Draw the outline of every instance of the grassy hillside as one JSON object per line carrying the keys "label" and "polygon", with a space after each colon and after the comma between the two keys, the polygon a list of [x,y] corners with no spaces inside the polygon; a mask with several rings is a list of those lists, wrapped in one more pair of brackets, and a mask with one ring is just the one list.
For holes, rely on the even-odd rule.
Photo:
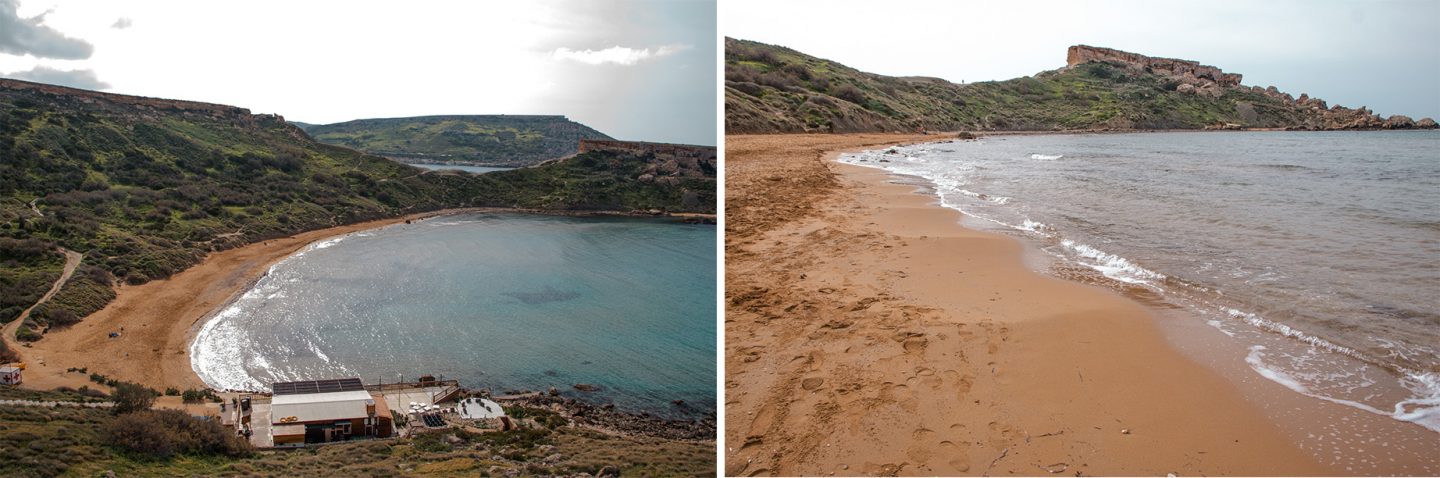
{"label": "grassy hillside", "polygon": [[1215,89],[1215,94],[1198,94],[1174,79],[1107,62],[1092,62],[1012,80],[958,84],[935,78],[882,76],[861,71],[783,47],[727,38],[725,44],[726,133],[918,131],[922,130],[1039,130],[1199,128],[1223,126],[1266,127],[1325,127],[1321,117],[1326,110],[1298,104],[1280,94],[1247,87]]}
{"label": "grassy hillside", "polygon": [[610,139],[605,134],[560,116],[494,115],[471,115],[467,116],[429,116],[408,118],[364,119],[327,125],[305,125],[304,129],[319,141],[351,148],[373,154],[420,162],[498,166],[529,166],[547,160],[575,154],[579,139]]}
{"label": "grassy hillside", "polygon": [[641,182],[634,172],[653,159],[598,151],[533,168],[481,176],[430,172],[351,149],[319,143],[276,115],[254,115],[235,107],[104,94],[0,79],[0,258],[1,322],[9,321],[46,291],[63,264],[56,245],[85,254],[83,266],[21,333],[28,336],[49,325],[65,325],[100,308],[112,298],[111,281],[135,284],[166,277],[196,263],[210,252],[307,230],[450,207],[517,206],[545,209],[715,211],[713,168],[708,182],[697,178],[663,184]]}
{"label": "grassy hillside", "polygon": [[716,192],[716,164],[703,162],[689,175],[675,174],[672,182],[638,181],[641,176],[653,173],[659,160],[654,154],[634,155],[611,151],[597,150],[534,167],[495,172],[476,176],[474,180],[485,193],[478,201],[488,206],[562,210],[597,210],[612,211],[657,210],[681,212],[715,213],[718,202]]}
{"label": "grassy hillside", "polygon": [[[153,445],[137,452],[135,443],[120,443],[117,438],[137,434],[108,410],[64,407],[54,408],[7,406],[0,409],[0,477],[104,476],[108,470],[119,476],[243,476],[266,477],[309,476],[366,477],[415,476],[568,476],[584,473],[595,475],[607,468],[620,476],[715,476],[715,442],[617,436],[552,422],[547,426],[522,420],[526,428],[510,432],[427,434],[412,439],[361,441],[289,451],[261,451],[230,456],[216,451],[191,451],[155,456]],[[17,390],[8,387],[0,390],[0,399],[57,400],[94,400],[76,393]],[[166,440],[183,445],[203,437],[172,434]],[[183,415],[168,419],[184,421],[191,418]]]}

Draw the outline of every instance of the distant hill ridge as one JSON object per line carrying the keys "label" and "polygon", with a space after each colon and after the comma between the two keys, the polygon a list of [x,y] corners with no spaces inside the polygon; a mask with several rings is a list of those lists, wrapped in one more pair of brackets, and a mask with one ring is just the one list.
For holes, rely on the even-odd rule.
{"label": "distant hill ridge", "polygon": [[318,140],[404,161],[424,163],[521,167],[575,154],[578,141],[584,139],[612,139],[607,135],[560,115],[435,115],[414,117],[362,119],[326,125],[304,125],[305,130]]}
{"label": "distant hill ridge", "polygon": [[1315,130],[1436,128],[1436,121],[1427,118],[1417,121],[1402,115],[1383,117],[1364,107],[1354,109],[1330,105],[1302,93],[1298,98],[1271,87],[1243,86],[1242,75],[1190,60],[1155,57],[1081,44],[1068,48],[1065,67],[1018,79],[961,84],[930,77],[892,77],[868,73],[779,46],[729,38],[725,41],[726,79],[726,133],[851,132],[937,130],[1023,130],[1056,131],[1162,129],[1274,129]]}

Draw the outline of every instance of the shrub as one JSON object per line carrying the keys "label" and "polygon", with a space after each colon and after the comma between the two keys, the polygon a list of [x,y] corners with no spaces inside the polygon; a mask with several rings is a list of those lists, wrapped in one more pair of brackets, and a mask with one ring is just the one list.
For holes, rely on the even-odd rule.
{"label": "shrub", "polygon": [[113,396],[116,404],[114,409],[117,414],[126,414],[141,411],[149,410],[158,394],[153,390],[138,384],[127,382],[118,382],[114,385],[115,392]]}
{"label": "shrub", "polygon": [[28,326],[22,325],[16,332],[16,340],[28,342],[38,340],[41,338],[41,334],[40,334]]}
{"label": "shrub", "polygon": [[866,100],[864,93],[854,86],[846,84],[836,88],[832,95],[846,101],[857,104],[863,104]]}
{"label": "shrub", "polygon": [[181,393],[177,388],[173,387],[168,387],[164,393],[167,396],[179,396]]}
{"label": "shrub", "polygon": [[105,429],[105,442],[115,448],[152,458],[167,459],[176,455],[223,455],[233,457],[248,456],[252,451],[247,441],[221,427],[216,421],[198,419],[176,410],[155,410],[129,413],[116,417]]}

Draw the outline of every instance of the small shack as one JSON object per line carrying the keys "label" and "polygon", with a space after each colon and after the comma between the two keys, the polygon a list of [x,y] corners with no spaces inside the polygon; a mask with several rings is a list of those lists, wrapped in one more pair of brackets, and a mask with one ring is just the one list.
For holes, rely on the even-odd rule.
{"label": "small shack", "polygon": [[0,384],[11,385],[18,385],[22,383],[22,369],[15,366],[4,366],[0,368]]}
{"label": "small shack", "polygon": [[369,393],[358,378],[340,379],[276,383],[272,385],[273,397],[271,403],[271,434],[275,446],[279,447],[349,440],[353,438],[384,438],[393,434],[393,418],[382,396]]}

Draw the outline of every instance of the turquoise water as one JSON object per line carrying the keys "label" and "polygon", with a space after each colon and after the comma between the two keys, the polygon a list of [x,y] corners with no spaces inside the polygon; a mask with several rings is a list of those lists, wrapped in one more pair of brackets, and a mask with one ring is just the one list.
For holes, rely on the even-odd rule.
{"label": "turquoise water", "polygon": [[[649,219],[564,217],[506,214],[464,214],[392,226],[321,241],[273,267],[268,275],[204,326],[192,346],[192,366],[209,385],[223,389],[266,390],[273,381],[359,376],[366,382],[408,380],[425,373],[456,379],[470,388],[543,390],[553,386],[573,396],[626,409],[670,416],[714,412],[716,400],[716,228]],[[572,388],[581,383],[600,386],[597,392],[581,393]],[[679,399],[693,407],[688,412],[670,402]]]}

